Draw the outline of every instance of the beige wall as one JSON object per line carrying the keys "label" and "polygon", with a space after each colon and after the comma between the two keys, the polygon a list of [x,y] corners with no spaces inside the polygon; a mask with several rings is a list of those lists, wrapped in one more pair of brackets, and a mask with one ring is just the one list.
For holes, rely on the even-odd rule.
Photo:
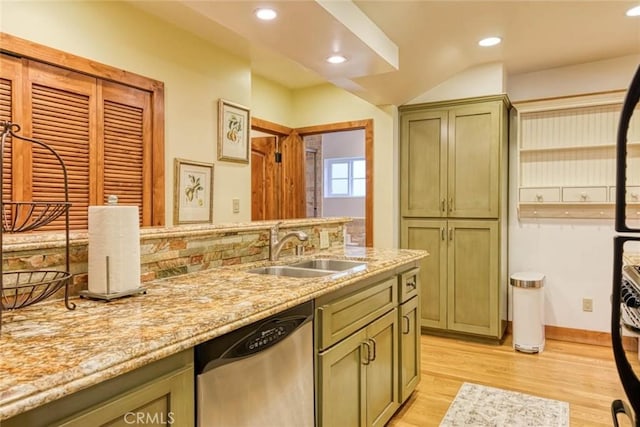
{"label": "beige wall", "polygon": [[283,87],[276,83],[257,75],[252,75],[252,109],[251,113],[254,117],[293,128],[292,123],[293,113],[292,109],[293,97],[293,91]]}
{"label": "beige wall", "polygon": [[[162,81],[165,85],[165,116],[166,224],[173,224],[173,162],[175,157],[214,163],[214,223],[250,221],[250,169],[248,165],[217,161],[217,100],[221,98],[250,107],[255,117],[292,127],[373,118],[375,123],[375,220],[374,227],[375,245],[391,247],[396,230],[391,218],[391,199],[395,181],[387,161],[393,156],[393,124],[390,114],[342,90],[329,85],[293,92],[258,76],[252,77],[249,63],[205,41],[122,2],[91,2],[69,1],[15,2],[2,0],[0,28],[3,32]],[[240,214],[232,214],[232,198],[240,199]]]}
{"label": "beige wall", "polygon": [[[250,169],[248,165],[217,161],[217,100],[222,98],[247,106],[251,104],[251,74],[248,62],[225,52],[200,39],[167,24],[125,3],[117,2],[71,2],[67,1],[35,2],[8,2],[2,1],[1,30],[7,33],[165,82],[165,122],[166,224],[172,224],[173,200],[173,158],[180,158],[215,163],[214,202],[214,221],[218,223],[250,220]],[[240,198],[241,214],[232,214],[232,198]]]}

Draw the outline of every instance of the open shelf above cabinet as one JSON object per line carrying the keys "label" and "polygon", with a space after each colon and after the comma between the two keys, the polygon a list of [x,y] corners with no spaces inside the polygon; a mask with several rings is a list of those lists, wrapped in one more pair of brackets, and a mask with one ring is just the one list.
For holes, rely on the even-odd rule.
{"label": "open shelf above cabinet", "polygon": [[[618,120],[625,94],[624,90],[606,93],[514,103],[517,114],[517,138],[518,214],[520,218],[596,218],[609,219],[614,217],[616,156],[615,151]],[[640,113],[632,118],[628,134],[628,170],[640,171]],[[630,218],[640,218],[640,172],[628,176],[627,197]]]}

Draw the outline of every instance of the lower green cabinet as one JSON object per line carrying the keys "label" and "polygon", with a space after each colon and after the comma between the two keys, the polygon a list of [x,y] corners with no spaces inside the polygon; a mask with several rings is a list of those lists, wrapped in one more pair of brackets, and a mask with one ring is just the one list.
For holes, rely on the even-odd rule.
{"label": "lower green cabinet", "polygon": [[389,312],[330,348],[319,353],[318,374],[318,425],[347,427],[382,426],[388,421],[399,406],[397,395],[398,338],[397,317],[397,308]]}
{"label": "lower green cabinet", "polygon": [[193,350],[186,350],[93,386],[14,417],[2,422],[2,427],[69,427],[128,426],[132,425],[193,427],[195,422]]}
{"label": "lower green cabinet", "polygon": [[400,388],[399,395],[401,403],[405,402],[416,388],[420,378],[420,338],[421,334],[419,308],[419,299],[417,296],[412,298],[408,301],[400,305],[398,313],[399,315],[399,339],[400,343],[399,350],[400,354],[399,357],[400,365],[399,372]]}
{"label": "lower green cabinet", "polygon": [[371,427],[384,426],[415,389],[420,379],[420,269],[417,262],[401,265],[385,276],[367,279],[353,286],[316,299],[316,401],[317,427]]}
{"label": "lower green cabinet", "polygon": [[193,370],[190,366],[159,378],[106,402],[100,404],[56,425],[60,427],[78,427],[95,426],[124,427],[134,424],[156,426],[165,426],[176,425],[193,426],[194,413],[193,400]]}

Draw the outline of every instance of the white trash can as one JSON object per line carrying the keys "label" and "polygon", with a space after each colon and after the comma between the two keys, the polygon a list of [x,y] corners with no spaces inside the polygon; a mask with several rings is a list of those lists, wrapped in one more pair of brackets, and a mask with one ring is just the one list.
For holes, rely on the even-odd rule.
{"label": "white trash can", "polygon": [[513,292],[512,328],[513,332],[513,348],[519,351],[529,353],[539,353],[543,351],[545,342],[544,315],[544,274],[533,272],[514,273],[510,280]]}

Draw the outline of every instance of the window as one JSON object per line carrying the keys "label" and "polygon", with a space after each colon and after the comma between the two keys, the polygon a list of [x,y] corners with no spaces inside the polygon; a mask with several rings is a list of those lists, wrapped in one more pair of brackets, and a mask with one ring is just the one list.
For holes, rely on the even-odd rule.
{"label": "window", "polygon": [[[21,134],[46,143],[63,158],[69,175],[70,221],[71,229],[81,230],[87,228],[87,206],[104,204],[108,195],[117,194],[120,203],[139,206],[141,226],[164,225],[163,119],[162,115],[163,83],[124,72],[116,73],[109,66],[98,64],[70,55],[52,55],[58,51],[30,43],[29,50],[22,52],[17,38],[0,33],[7,49],[16,48],[15,55],[0,55],[0,120],[9,120],[22,126]],[[61,200],[64,195],[60,172],[51,169],[40,149],[29,144],[13,144],[8,139],[3,162],[3,200],[36,201]],[[74,70],[26,58],[54,57],[59,56],[72,59]],[[42,229],[59,230],[65,227],[60,218]],[[121,76],[121,83],[104,77]]]}
{"label": "window", "polygon": [[365,197],[366,193],[366,162],[364,158],[333,158],[325,160],[325,175],[326,179],[325,190],[325,197]]}

